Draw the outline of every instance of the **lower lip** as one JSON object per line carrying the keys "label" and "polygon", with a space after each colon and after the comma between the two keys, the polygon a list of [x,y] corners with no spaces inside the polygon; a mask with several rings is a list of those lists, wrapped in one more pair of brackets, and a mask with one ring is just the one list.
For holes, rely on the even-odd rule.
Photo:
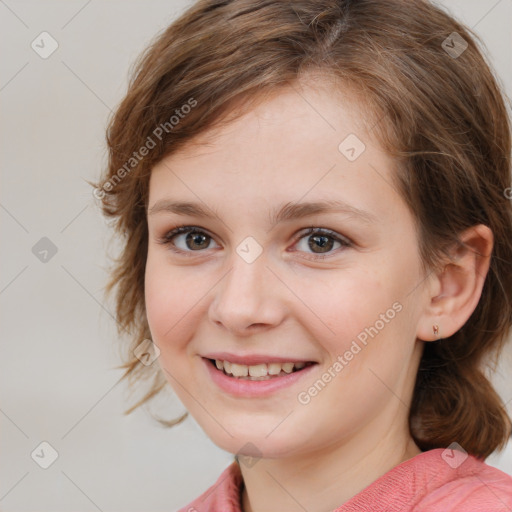
{"label": "lower lip", "polygon": [[232,395],[242,397],[262,397],[270,395],[279,390],[292,385],[310,374],[317,365],[316,363],[305,367],[302,369],[280,377],[276,377],[266,380],[257,381],[227,376],[223,371],[219,370],[213,365],[209,359],[203,358],[203,361],[212,379],[216,385],[224,391]]}

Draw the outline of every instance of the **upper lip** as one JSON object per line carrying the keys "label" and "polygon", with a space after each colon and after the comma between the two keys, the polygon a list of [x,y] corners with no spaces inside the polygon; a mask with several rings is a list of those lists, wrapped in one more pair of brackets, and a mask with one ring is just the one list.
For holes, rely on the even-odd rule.
{"label": "upper lip", "polygon": [[232,363],[246,365],[248,366],[266,363],[283,363],[290,362],[297,363],[302,362],[306,363],[310,362],[314,363],[315,361],[304,359],[298,359],[294,357],[283,357],[270,355],[256,354],[238,355],[226,352],[220,352],[216,353],[211,353],[203,355],[204,358],[223,361],[228,361]]}

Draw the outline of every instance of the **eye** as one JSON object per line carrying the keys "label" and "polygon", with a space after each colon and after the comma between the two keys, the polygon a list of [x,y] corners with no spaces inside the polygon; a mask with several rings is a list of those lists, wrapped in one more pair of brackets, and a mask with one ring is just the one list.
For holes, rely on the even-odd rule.
{"label": "eye", "polygon": [[299,239],[299,243],[295,245],[300,246],[300,242],[307,241],[307,243],[302,245],[302,251],[308,248],[313,251],[314,257],[312,258],[308,257],[308,259],[323,259],[332,255],[333,246],[337,243],[342,247],[351,247],[352,243],[347,239],[330,230],[323,228],[315,228],[311,227],[305,232],[303,232]]}
{"label": "eye", "polygon": [[[168,245],[173,252],[189,255],[194,252],[201,252],[202,249],[208,249],[213,238],[201,228],[194,226],[180,226],[173,229],[157,240],[159,244]],[[336,243],[343,247],[352,247],[352,242],[330,230],[323,228],[317,228],[311,227],[299,237],[299,241],[308,240],[307,247],[313,251],[313,257],[307,257],[307,259],[321,259],[329,257]],[[304,245],[302,250],[306,251]],[[300,245],[299,242],[294,245]]]}
{"label": "eye", "polygon": [[193,226],[180,226],[171,230],[163,237],[157,240],[158,242],[164,245],[169,245],[171,250],[178,253],[184,253],[188,255],[192,252],[197,252],[209,247],[210,243],[213,239],[213,238],[200,228]]}

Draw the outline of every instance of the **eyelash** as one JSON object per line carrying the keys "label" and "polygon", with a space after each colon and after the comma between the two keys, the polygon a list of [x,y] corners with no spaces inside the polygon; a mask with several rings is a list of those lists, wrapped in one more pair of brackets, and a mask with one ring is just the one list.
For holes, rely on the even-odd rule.
{"label": "eyelash", "polygon": [[[190,233],[192,232],[207,235],[210,239],[214,239],[206,231],[196,226],[178,226],[169,231],[162,237],[157,239],[158,243],[169,246],[170,250],[176,253],[193,257],[195,252],[203,252],[201,251],[184,251],[178,248],[173,244],[172,239],[179,234]],[[341,237],[331,230],[324,228],[318,228],[310,227],[298,237],[294,245],[303,238],[313,235],[320,235],[327,236],[340,243],[342,247],[347,248],[352,247],[353,243],[348,239],[344,237]],[[317,260],[321,260],[329,257],[333,254],[332,252],[327,254],[317,254],[312,257],[306,257],[306,259]]]}

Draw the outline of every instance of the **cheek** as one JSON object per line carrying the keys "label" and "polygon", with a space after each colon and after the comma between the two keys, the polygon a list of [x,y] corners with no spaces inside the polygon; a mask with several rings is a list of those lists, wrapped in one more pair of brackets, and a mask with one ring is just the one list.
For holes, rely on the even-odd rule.
{"label": "cheek", "polygon": [[379,313],[384,312],[393,305],[394,298],[392,301],[393,292],[383,284],[383,279],[380,273],[363,270],[350,269],[352,270],[341,270],[337,273],[329,272],[323,276],[318,273],[311,279],[296,279],[294,291],[306,307],[304,315],[296,316],[304,322],[314,335],[331,354],[344,352],[350,345],[352,338],[362,331],[366,326],[379,318]]}
{"label": "cheek", "polygon": [[302,285],[296,289],[297,294],[307,306],[307,316],[302,316],[304,324],[323,348],[332,361],[346,354],[351,366],[360,367],[370,362],[378,362],[383,355],[394,353],[402,343],[407,344],[410,339],[406,311],[409,300],[405,297],[411,290],[414,279],[402,271],[400,262],[390,265],[381,259],[372,266],[369,261],[365,268],[340,271],[338,280],[331,272],[329,277],[316,277],[314,281],[296,280]]}
{"label": "cheek", "polygon": [[396,260],[392,265],[381,259],[381,263],[375,273],[359,273],[346,281],[341,289],[331,291],[331,296],[336,304],[336,309],[330,308],[332,325],[338,336],[331,336],[327,349],[333,362],[338,361],[333,373],[337,375],[336,383],[332,388],[344,393],[347,401],[355,409],[359,408],[362,416],[366,408],[374,406],[389,393],[389,389],[402,389],[415,345],[415,296],[411,292],[417,284],[416,273],[404,271],[403,261]]}
{"label": "cheek", "polygon": [[[187,279],[188,273],[172,267],[168,263],[148,254],[145,275],[145,299],[147,318],[153,340],[161,350],[167,350],[171,345],[170,340],[178,341],[184,339],[186,327],[194,313],[194,305],[198,300],[190,290],[194,290],[194,284],[197,290],[197,280]],[[176,343],[172,343],[173,347],[177,348]]]}

